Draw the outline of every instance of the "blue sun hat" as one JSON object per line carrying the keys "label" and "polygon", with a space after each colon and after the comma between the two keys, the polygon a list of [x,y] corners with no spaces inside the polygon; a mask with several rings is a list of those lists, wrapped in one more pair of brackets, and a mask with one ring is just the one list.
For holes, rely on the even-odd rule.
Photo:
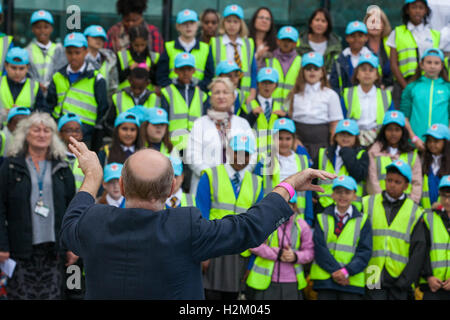
{"label": "blue sun hat", "polygon": [[299,38],[299,34],[297,30],[297,29],[292,26],[283,26],[279,31],[277,35],[277,38],[281,40],[284,39],[288,39],[294,42],[297,42]]}
{"label": "blue sun hat", "polygon": [[424,135],[425,136],[432,136],[437,139],[441,139],[450,140],[450,131],[448,127],[448,126],[438,123],[440,124],[434,124],[428,128],[428,129]]}
{"label": "blue sun hat", "polygon": [[220,76],[222,74],[227,74],[234,71],[241,71],[241,70],[234,60],[224,60],[226,61],[221,61],[217,66],[215,72],[217,76]]}
{"label": "blue sun hat", "polygon": [[175,58],[174,64],[175,68],[181,68],[185,66],[189,66],[195,68],[195,57],[191,54],[187,52],[181,52],[183,53],[179,53]]}
{"label": "blue sun hat", "polygon": [[342,187],[346,189],[351,190],[356,192],[357,190],[357,184],[353,177],[344,175],[341,175],[333,180],[333,184],[332,187],[333,191],[336,187]]}
{"label": "blue sun hat", "polygon": [[323,57],[320,53],[314,52],[310,52],[305,54],[302,56],[302,67],[304,67],[311,64],[314,65],[319,68],[323,67],[324,63],[324,61]]}
{"label": "blue sun hat", "polygon": [[260,69],[257,75],[257,81],[258,83],[264,81],[269,81],[274,83],[278,83],[279,77],[278,71],[274,69],[269,67],[268,67]]}
{"label": "blue sun hat", "polygon": [[68,34],[67,34],[65,38],[64,39],[64,47],[77,47],[79,48],[84,47],[88,47],[87,39],[86,38],[82,33],[78,32],[73,32]]}
{"label": "blue sun hat", "polygon": [[12,118],[18,115],[27,115],[27,116],[31,114],[31,109],[27,107],[23,107],[22,106],[18,107],[14,107],[9,110],[7,118],[7,123],[9,123]]}
{"label": "blue sun hat", "polygon": [[62,127],[66,124],[73,121],[74,122],[76,122],[80,124],[81,127],[82,123],[82,122],[79,116],[73,113],[68,113],[66,114],[65,114],[59,119],[58,124],[58,131],[61,131]]}
{"label": "blue sun hat", "polygon": [[403,161],[401,160],[396,160],[389,164],[390,165],[386,166],[386,170],[390,168],[395,167],[410,183],[412,179],[412,172],[410,166]]}
{"label": "blue sun hat", "polygon": [[362,64],[367,63],[373,67],[374,68],[378,68],[379,64],[379,60],[377,56],[370,52],[360,56],[357,66],[361,65]]}
{"label": "blue sun hat", "polygon": [[108,182],[111,180],[115,179],[119,179],[121,176],[121,172],[123,168],[123,165],[119,163],[114,162],[106,165],[104,169],[104,182]]}
{"label": "blue sun hat", "polygon": [[168,115],[168,114],[164,109],[157,107],[152,108],[148,109],[147,115],[147,119],[150,123],[155,125],[158,124],[169,124]]}
{"label": "blue sun hat", "polygon": [[243,151],[248,152],[246,153],[252,154],[254,153],[256,149],[256,145],[254,140],[252,136],[244,134],[240,134],[233,136],[230,140],[230,146],[232,150],[236,152]]}
{"label": "blue sun hat", "polygon": [[349,23],[348,24],[345,31],[345,34],[348,35],[352,34],[356,32],[360,32],[366,34],[368,33],[367,27],[364,22],[355,20]]}
{"label": "blue sun hat", "polygon": [[447,176],[443,176],[440,181],[438,189],[445,187],[450,187],[450,175],[445,175]]}
{"label": "blue sun hat", "polygon": [[49,23],[53,25],[54,24],[54,20],[52,14],[49,12],[45,10],[40,10],[33,12],[30,19],[30,23],[33,24],[40,21],[44,21]]}
{"label": "blue sun hat", "polygon": [[84,36],[88,37],[100,37],[104,39],[106,42],[107,38],[107,35],[103,27],[99,25],[92,25],[88,27],[87,27],[84,32]]}
{"label": "blue sun hat", "polygon": [[24,49],[19,47],[14,47],[10,49],[9,49],[8,53],[7,53],[5,61],[10,64],[15,65],[25,65],[29,64],[29,56],[27,50]]}
{"label": "blue sun hat", "polygon": [[400,111],[387,111],[383,120],[383,125],[387,125],[391,123],[395,123],[402,127],[406,126],[405,125],[405,118],[404,114]]}
{"label": "blue sun hat", "polygon": [[182,24],[190,21],[197,22],[199,21],[197,13],[195,11],[188,9],[186,9],[179,12],[178,11],[176,22],[178,24]]}
{"label": "blue sun hat", "polygon": [[279,131],[287,131],[294,134],[296,132],[296,128],[293,120],[292,120],[288,118],[280,118],[276,120],[274,124],[273,131],[275,133]]}
{"label": "blue sun hat", "polygon": [[241,20],[244,19],[244,12],[241,6],[240,6],[236,4],[231,4],[233,5],[229,5],[224,9],[223,16],[225,18],[231,15],[234,15],[241,19]]}
{"label": "blue sun hat", "polygon": [[132,112],[126,111],[119,114],[115,120],[114,125],[115,128],[119,126],[124,123],[130,123],[135,124],[138,128],[140,125],[140,120],[138,116],[134,113]]}
{"label": "blue sun hat", "polygon": [[356,136],[360,133],[358,125],[356,121],[351,119],[342,119],[344,120],[340,120],[337,125],[335,130],[335,134],[339,133],[340,132],[347,132],[351,134],[352,135]]}

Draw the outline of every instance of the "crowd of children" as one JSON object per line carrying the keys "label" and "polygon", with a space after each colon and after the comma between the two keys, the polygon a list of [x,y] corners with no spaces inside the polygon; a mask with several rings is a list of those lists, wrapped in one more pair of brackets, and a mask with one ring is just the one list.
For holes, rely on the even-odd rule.
{"label": "crowd of children", "polygon": [[[299,192],[289,201],[294,214],[261,245],[237,255],[221,256],[201,263],[206,299],[255,299],[384,300],[407,299],[414,295],[424,299],[450,299],[450,86],[448,74],[448,54],[439,49],[440,33],[428,26],[431,11],[426,0],[405,0],[402,9],[404,22],[388,35],[374,30],[369,17],[348,23],[344,33],[347,47],[342,50],[340,40],[332,31],[331,16],[325,8],[314,11],[308,23],[308,32],[299,33],[294,26],[282,26],[276,35],[276,46],[271,55],[258,60],[259,52],[245,22],[243,8],[237,4],[227,5],[222,14],[212,9],[205,10],[201,16],[191,9],[184,9],[176,15],[177,38],[155,49],[149,25],[142,23],[125,27],[128,43],[108,43],[109,37],[101,25],[91,25],[82,32],[67,33],[62,44],[51,42],[54,22],[51,12],[39,9],[30,16],[31,29],[35,37],[26,48],[15,47],[11,36],[4,35],[0,63],[3,74],[0,80],[0,164],[7,155],[17,123],[32,112],[49,112],[57,123],[61,140],[68,146],[70,137],[83,141],[97,153],[104,170],[104,182],[98,193],[98,203],[122,207],[126,205],[118,184],[122,166],[128,157],[142,148],[153,148],[171,158],[177,189],[167,200],[166,207],[196,206],[206,220],[222,219],[225,215],[242,213],[259,201],[288,176],[310,167],[334,173],[339,177],[330,182],[316,181],[325,192]],[[219,130],[214,149],[225,142],[226,153],[220,163],[191,163],[187,157],[191,152],[193,141],[200,147],[209,127]],[[67,151],[67,160],[75,178],[76,190],[80,188],[84,176],[74,155]],[[212,103],[226,103],[226,87],[229,83],[234,88],[231,110],[211,110]],[[7,294],[7,278],[3,275],[0,282],[0,297]],[[379,12],[385,28],[389,23],[384,13]],[[123,13],[129,15],[132,9],[121,6]],[[218,93],[210,91],[214,84]]]}

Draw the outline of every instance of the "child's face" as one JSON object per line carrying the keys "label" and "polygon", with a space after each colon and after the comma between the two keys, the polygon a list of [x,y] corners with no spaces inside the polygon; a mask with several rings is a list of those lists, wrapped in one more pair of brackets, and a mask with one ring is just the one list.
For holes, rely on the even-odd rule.
{"label": "child's face", "polygon": [[335,202],[338,208],[347,209],[351,205],[352,201],[354,201],[357,199],[355,191],[342,187],[335,187],[333,190],[331,197]]}
{"label": "child's face", "polygon": [[404,193],[408,187],[409,183],[406,178],[402,175],[398,173],[392,172],[388,172],[386,176],[386,181],[385,179],[386,187],[386,191],[392,198],[397,199]]}
{"label": "child's face", "polygon": [[217,16],[213,13],[209,13],[204,16],[204,17],[202,21],[202,25],[203,33],[208,36],[210,37],[215,36],[218,28],[219,21]]}
{"label": "child's face", "polygon": [[437,139],[431,136],[427,136],[426,143],[426,147],[428,150],[430,152],[434,155],[438,155],[442,154],[443,151],[445,146],[446,141],[442,139]]}
{"label": "child's face", "polygon": [[328,23],[323,12],[318,12],[315,16],[311,22],[311,28],[314,34],[321,35],[323,35],[326,31],[328,27]]}
{"label": "child's face", "polygon": [[287,131],[283,130],[278,132],[278,150],[280,155],[287,156],[291,154],[291,153],[294,142],[294,138],[293,134]]}
{"label": "child's face", "polygon": [[236,171],[240,171],[242,170],[249,164],[250,160],[250,154],[246,152],[237,152],[233,151],[232,153],[233,157],[232,161],[230,164],[232,168]]}
{"label": "child's face", "polygon": [[139,96],[142,94],[149,84],[149,80],[147,79],[143,79],[131,77],[129,79],[131,92],[132,92],[134,96]]}
{"label": "child's face", "polygon": [[106,191],[114,200],[118,200],[122,196],[121,194],[119,182],[119,179],[113,179],[107,182],[103,182],[103,187]]}
{"label": "child's face", "polygon": [[7,63],[5,63],[5,68],[7,72],[8,77],[15,82],[19,82],[21,81],[25,78],[28,71],[28,65],[15,65]]}
{"label": "child's face", "polygon": [[118,130],[118,134],[120,142],[124,145],[128,147],[134,145],[136,141],[138,132],[138,129],[136,125],[132,123],[124,123],[119,126]]}
{"label": "child's face", "polygon": [[10,119],[10,120],[7,125],[8,130],[12,133],[14,132],[16,128],[18,123],[22,120],[28,117],[27,115],[17,115]]}
{"label": "child's face", "polygon": [[198,30],[198,22],[192,21],[187,21],[187,22],[180,24],[176,24],[176,28],[182,37],[189,39],[193,39],[196,35]]}
{"label": "child's face", "polygon": [[40,43],[46,44],[50,41],[50,37],[53,31],[53,26],[49,23],[45,21],[38,21],[32,25],[32,32]]}
{"label": "child's face", "polygon": [[358,67],[358,71],[356,77],[357,78],[361,85],[366,86],[373,85],[378,78],[378,70],[370,65],[366,63],[364,63]]}
{"label": "child's face", "polygon": [[270,81],[263,81],[258,83],[258,93],[265,98],[270,98],[275,90],[277,86],[277,83]]}
{"label": "child's face", "polygon": [[175,68],[175,72],[178,76],[178,82],[185,85],[191,83],[193,75],[195,72],[195,68],[194,68],[190,66],[186,66],[179,68]]}
{"label": "child's face", "polygon": [[436,56],[427,56],[422,60],[420,64],[421,68],[425,71],[426,75],[430,78],[437,79],[443,67],[443,64],[440,58]]}
{"label": "child's face", "polygon": [[406,10],[407,13],[409,17],[409,20],[415,25],[419,25],[423,20],[427,12],[427,6],[421,1],[417,1],[409,4]]}
{"label": "child's face", "polygon": [[139,13],[132,12],[124,16],[123,17],[122,22],[124,26],[127,30],[133,27],[140,25],[143,21],[143,15]]}
{"label": "child's face", "polygon": [[87,39],[88,43],[88,47],[93,49],[98,50],[102,48],[103,48],[105,43],[104,38],[100,37],[92,37],[88,36]]}
{"label": "child's face", "polygon": [[389,123],[391,124],[388,124],[385,130],[385,137],[388,143],[391,147],[397,147],[399,142],[400,142],[403,132],[402,127],[394,123]]}
{"label": "child's face", "polygon": [[166,132],[167,128],[167,124],[154,124],[148,123],[147,129],[146,131],[148,140],[152,143],[160,143],[162,140]]}
{"label": "child's face", "polygon": [[221,74],[220,77],[228,77],[231,81],[235,87],[236,89],[239,85],[240,79],[240,72],[236,70],[226,74]]}
{"label": "child's face", "polygon": [[355,52],[359,52],[363,47],[367,41],[368,39],[367,35],[361,32],[355,32],[351,34],[346,36],[346,40],[349,45],[350,49]]}
{"label": "child's face", "polygon": [[73,70],[76,71],[80,69],[83,65],[88,51],[86,47],[80,47],[82,48],[74,47],[67,47],[66,50],[66,54],[68,62]]}
{"label": "child's face", "polygon": [[308,65],[303,68],[304,70],[304,77],[306,82],[312,85],[320,81],[323,77],[324,76],[322,68],[312,65]]}
{"label": "child's face", "polygon": [[61,138],[66,145],[69,145],[70,141],[69,138],[72,137],[76,139],[77,141],[81,142],[83,138],[82,128],[81,127],[79,123],[74,121],[71,121],[67,123],[61,128],[60,133]]}
{"label": "child's face", "polygon": [[132,49],[137,53],[142,53],[147,47],[147,39],[142,38],[138,37],[140,38],[136,38],[131,44]]}
{"label": "child's face", "polygon": [[229,16],[224,19],[224,25],[225,33],[229,36],[238,36],[241,26],[241,21],[237,16],[233,15]]}
{"label": "child's face", "polygon": [[441,191],[439,192],[440,198],[440,202],[444,208],[448,215],[449,213],[450,215],[450,192],[445,192]]}
{"label": "child's face", "polygon": [[293,51],[296,47],[296,43],[293,41],[289,39],[277,39],[277,44],[280,49],[281,52],[287,54]]}
{"label": "child's face", "polygon": [[352,147],[355,145],[357,136],[355,136],[347,132],[340,132],[335,135],[336,144],[337,143],[341,148],[346,147]]}

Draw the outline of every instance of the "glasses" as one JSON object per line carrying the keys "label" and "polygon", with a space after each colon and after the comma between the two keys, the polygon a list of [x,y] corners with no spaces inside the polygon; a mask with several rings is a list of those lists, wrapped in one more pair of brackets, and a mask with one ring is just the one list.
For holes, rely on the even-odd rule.
{"label": "glasses", "polygon": [[258,16],[257,19],[262,20],[270,21],[273,20],[269,17],[262,16]]}
{"label": "glasses", "polygon": [[80,128],[76,129],[72,129],[68,128],[70,129],[65,129],[61,130],[61,132],[69,134],[78,134],[82,132],[82,130]]}

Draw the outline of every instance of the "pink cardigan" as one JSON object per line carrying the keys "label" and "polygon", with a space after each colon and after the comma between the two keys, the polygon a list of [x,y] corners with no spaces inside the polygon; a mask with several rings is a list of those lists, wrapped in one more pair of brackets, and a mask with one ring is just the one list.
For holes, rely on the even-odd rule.
{"label": "pink cardigan", "polygon": [[[381,143],[376,141],[368,151],[369,157],[369,167],[367,183],[367,190],[368,194],[376,194],[382,191],[380,187],[377,173],[376,158],[380,156],[390,156],[392,160],[397,160],[401,154],[397,153],[395,156],[391,156],[388,151],[381,151]],[[421,160],[418,154],[414,165],[412,168],[412,187],[411,191],[410,198],[417,203],[419,203],[422,195],[422,173]]]}
{"label": "pink cardigan", "polygon": [[[297,220],[299,223],[301,230],[301,235],[300,239],[301,241],[300,250],[296,250],[294,251],[297,256],[297,263],[302,264],[306,264],[312,261],[314,257],[314,253],[313,234],[308,224],[302,219],[298,217]],[[279,261],[278,263],[275,263],[274,269],[272,275],[272,282],[296,282],[297,280],[293,263],[283,262]],[[291,229],[294,218],[294,214],[289,220],[278,228],[278,235],[279,247],[291,246]],[[250,249],[251,252],[266,259],[276,261],[280,248],[271,248],[265,242],[258,247]],[[284,232],[283,230],[287,230],[285,234],[283,244],[281,244]]]}

